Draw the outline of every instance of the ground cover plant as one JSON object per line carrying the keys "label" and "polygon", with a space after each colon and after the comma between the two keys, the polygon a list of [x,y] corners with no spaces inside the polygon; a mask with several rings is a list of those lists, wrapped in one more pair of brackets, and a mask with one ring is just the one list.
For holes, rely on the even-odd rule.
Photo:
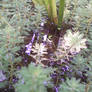
{"label": "ground cover plant", "polygon": [[92,92],[92,0],[0,0],[0,92]]}

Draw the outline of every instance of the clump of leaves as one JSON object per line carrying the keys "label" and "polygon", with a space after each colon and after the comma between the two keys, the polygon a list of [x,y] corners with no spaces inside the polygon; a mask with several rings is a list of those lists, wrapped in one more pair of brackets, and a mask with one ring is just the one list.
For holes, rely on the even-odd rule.
{"label": "clump of leaves", "polygon": [[[20,37],[20,32],[19,31],[15,32],[17,31],[11,28],[13,27],[6,25],[4,28],[0,29],[0,69],[4,75],[0,77],[3,77],[3,79],[5,75],[6,76],[5,80],[2,80],[0,84],[0,87],[2,87],[2,85],[5,86],[4,81],[7,85],[7,82],[12,83],[12,79],[14,74],[15,69],[16,70],[13,65],[15,62],[20,62],[21,58],[19,56],[18,58],[14,55],[19,55],[16,53],[20,48],[19,44],[22,42],[23,42],[21,35]],[[3,20],[4,24],[6,24],[5,21],[4,22]],[[0,19],[2,20],[5,18],[1,19],[3,18]],[[9,81],[6,80],[10,79],[9,80]]]}
{"label": "clump of leaves", "polygon": [[23,1],[19,0],[10,0],[6,1],[8,0],[2,0],[4,1],[0,1],[0,6],[1,6],[0,10],[1,16],[2,16],[7,20],[10,25],[12,25],[12,27],[18,31],[21,31],[21,34],[29,34],[26,32],[31,31],[33,31],[31,30],[35,31],[40,29],[41,28],[40,26],[41,22],[46,22],[42,20],[44,20],[44,16],[46,13],[44,7],[39,5],[34,6],[32,0],[21,0]]}
{"label": "clump of leaves", "polygon": [[67,30],[67,34],[65,35],[64,36],[63,43],[62,41],[63,48],[67,50],[68,49],[70,50],[68,51],[72,54],[74,52],[78,53],[78,51],[79,53],[82,48],[86,48],[86,42],[85,44],[86,40],[87,39],[83,39],[83,37],[84,35],[79,33],[79,31],[77,32],[72,33],[71,30]]}
{"label": "clump of leaves", "polygon": [[[20,55],[17,53],[16,52],[21,49],[19,48],[24,45],[21,45],[22,42],[23,44],[23,38],[24,38],[23,36],[28,34],[28,30],[29,31],[33,30],[34,31],[41,28],[40,25],[41,22],[45,22],[42,20],[44,13],[44,8],[41,6],[35,6],[33,9],[33,5],[32,0],[7,0],[9,1],[5,0],[1,0],[0,3],[0,72],[1,70],[5,77],[6,75],[6,80],[4,81],[8,80],[9,79],[8,83],[9,82],[11,83],[16,69],[15,69],[13,65],[17,62],[20,62],[21,61],[21,57],[15,57]],[[0,89],[2,86],[2,84],[4,84],[3,86],[5,86],[6,82],[5,83],[5,85],[4,82],[3,80],[0,84]]]}
{"label": "clump of leaves", "polygon": [[68,57],[68,55],[70,52],[72,56],[73,55],[79,53],[81,49],[86,48],[86,42],[85,44],[86,41],[87,40],[82,37],[85,35],[78,33],[80,32],[74,32],[74,34],[71,30],[67,30],[67,33],[65,34],[63,38],[60,38],[57,50],[55,53],[55,54],[59,60],[60,59],[61,59],[66,56]]}
{"label": "clump of leaves", "polygon": [[17,72],[17,75],[19,79],[18,83],[15,84],[15,88],[16,92],[47,92],[46,87],[47,86],[49,85],[47,84],[51,85],[50,82],[51,77],[50,79],[50,73],[54,72],[53,71],[52,68],[48,67],[50,68],[43,68],[40,64],[36,66],[36,65],[32,63],[32,64],[29,65],[28,68],[24,67],[23,66],[21,70]]}
{"label": "clump of leaves", "polygon": [[35,55],[31,55],[35,60],[36,58],[36,63],[41,63],[42,60],[46,60],[46,58],[44,58],[44,54],[45,56],[47,54],[47,50],[46,46],[42,43],[38,44],[39,43],[35,43],[35,44],[31,50],[32,50]]}
{"label": "clump of leaves", "polygon": [[59,92],[85,92],[85,86],[79,82],[81,81],[79,80],[77,80],[74,78],[70,79],[68,79],[64,82],[62,83],[59,89]]}
{"label": "clump of leaves", "polygon": [[46,23],[46,15],[47,17],[46,12],[44,6],[41,6],[37,4],[34,8],[32,12],[31,10],[32,14],[32,16],[30,18],[30,23],[31,21],[30,28],[31,30],[35,31],[41,29],[41,23],[44,23],[42,24]]}

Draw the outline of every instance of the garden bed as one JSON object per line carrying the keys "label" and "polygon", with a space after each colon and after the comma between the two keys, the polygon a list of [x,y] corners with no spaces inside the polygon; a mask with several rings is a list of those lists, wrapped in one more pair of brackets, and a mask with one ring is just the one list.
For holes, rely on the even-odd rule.
{"label": "garden bed", "polygon": [[47,0],[46,1],[42,0],[18,0],[20,1],[14,0],[0,0],[0,92],[69,92],[92,92],[92,1],[90,0],[73,0],[72,2],[68,0],[55,0],[57,1],[53,0],[51,2]]}

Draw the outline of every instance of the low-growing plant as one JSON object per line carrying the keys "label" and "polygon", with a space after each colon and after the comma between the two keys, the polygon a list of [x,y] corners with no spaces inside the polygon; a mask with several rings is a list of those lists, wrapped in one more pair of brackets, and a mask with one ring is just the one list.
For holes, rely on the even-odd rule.
{"label": "low-growing plant", "polygon": [[85,92],[85,85],[81,84],[80,81],[81,80],[76,80],[75,78],[69,79],[67,78],[66,82],[63,82],[59,89],[59,92],[63,92],[61,91],[65,92],[69,92],[67,91],[74,92]]}
{"label": "low-growing plant", "polygon": [[22,68],[20,71],[17,71],[17,75],[19,79],[18,83],[17,83],[14,85],[15,87],[16,92],[47,92],[46,86],[47,87],[48,86],[50,86],[48,87],[53,86],[50,80],[51,80],[50,74],[53,73],[53,69],[49,67],[45,68],[43,68],[40,64],[36,66],[36,65],[32,63],[27,67],[29,68],[23,67]]}
{"label": "low-growing plant", "polygon": [[80,49],[87,48],[86,46],[86,42],[87,40],[82,37],[85,35],[78,33],[80,32],[72,32],[72,30],[67,30],[67,33],[63,36],[65,37],[61,37],[59,40],[59,43],[56,51],[55,52],[55,53],[57,60],[64,59],[67,57],[67,59],[70,57],[72,57],[77,54],[82,50]]}
{"label": "low-growing plant", "polygon": [[13,83],[13,77],[15,74],[16,69],[14,64],[19,62],[21,61],[21,57],[18,56],[20,55],[16,52],[19,51],[22,46],[24,49],[24,45],[21,43],[24,43],[23,38],[24,40],[24,35],[28,35],[28,32],[31,31],[37,32],[41,27],[40,26],[41,22],[45,22],[41,19],[44,19],[44,17],[41,17],[45,15],[44,10],[44,8],[43,7],[38,5],[33,8],[32,0],[11,0],[13,1],[9,0],[8,1],[6,0],[1,1],[3,0],[1,0],[0,3],[0,71],[1,75],[0,78],[1,76],[0,83],[0,88],[1,88],[8,84],[8,83],[11,84]]}
{"label": "low-growing plant", "polygon": [[27,34],[29,34],[27,33],[31,31],[35,31],[39,30],[41,22],[46,22],[42,20],[44,20],[44,15],[46,14],[45,10],[43,6],[37,5],[36,4],[35,8],[32,2],[32,0],[14,0],[10,1],[12,0],[6,1],[8,0],[2,0],[4,1],[0,1],[0,6],[1,6],[0,10],[0,14],[8,21],[8,25],[9,23],[15,30],[20,31],[22,35]]}
{"label": "low-growing plant", "polygon": [[[46,46],[43,43],[38,44],[38,43],[35,43],[35,46],[33,46],[33,48],[31,49],[33,53],[34,53],[33,55],[32,54],[30,56],[32,56],[36,60],[36,63],[41,63],[41,61],[46,60],[46,58],[43,56],[47,54],[47,49]],[[34,54],[36,54],[34,55]]]}
{"label": "low-growing plant", "polygon": [[[20,48],[19,44],[23,42],[23,40],[21,36],[19,31],[16,31],[16,30],[12,28],[12,26],[8,24],[8,22],[4,19],[5,18],[1,16],[1,22],[0,20],[1,24],[0,28],[1,26],[0,33],[0,70],[2,71],[3,75],[4,76],[1,76],[1,80],[2,79],[0,83],[0,88],[3,86],[1,85],[5,86],[5,82],[7,85],[6,80],[8,83],[12,83],[12,81],[15,69],[13,65],[15,62],[20,62],[21,58],[22,57],[15,57],[19,54],[16,53]],[[5,76],[5,77],[4,81],[2,78],[3,77]],[[9,82],[8,80],[9,78]],[[3,26],[4,25],[6,26]]]}

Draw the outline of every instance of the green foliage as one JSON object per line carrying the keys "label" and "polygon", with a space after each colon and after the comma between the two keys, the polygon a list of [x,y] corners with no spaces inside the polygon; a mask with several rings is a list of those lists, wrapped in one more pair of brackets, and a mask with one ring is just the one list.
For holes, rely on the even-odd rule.
{"label": "green foliage", "polygon": [[64,14],[65,2],[65,0],[60,0],[59,10],[58,19],[58,28],[62,27],[61,26]]}
{"label": "green foliage", "polygon": [[[76,88],[76,90],[75,91],[71,91],[71,88],[73,85],[72,86],[70,82],[70,86],[67,82],[67,80],[61,84],[61,90],[59,91],[64,92],[69,92],[67,91],[73,92],[77,92],[77,89],[80,89],[79,90],[78,92],[91,92],[92,90],[92,63],[91,65],[92,61],[92,0],[72,0],[72,3],[71,0],[66,0],[66,6],[65,10],[64,21],[68,24],[74,25],[73,26],[72,30],[77,32],[80,31],[80,33],[83,33],[85,38],[87,39],[86,44],[87,48],[82,50],[74,56],[73,55],[70,61],[69,59],[70,64],[69,62],[69,67],[70,67],[72,71],[71,73],[71,77],[76,77],[82,81],[82,82],[86,82],[84,84],[80,83],[81,84],[79,88]],[[62,50],[59,48],[58,47],[59,54],[57,54],[58,58],[60,55],[63,56],[64,54],[62,55],[62,54],[64,50]],[[75,36],[77,37],[72,38],[72,42],[73,41],[80,36]],[[72,35],[66,40],[69,44],[69,39],[74,35]],[[80,41],[76,40],[76,44],[79,44],[78,43],[83,40],[80,40]],[[81,91],[82,88],[80,87],[84,86],[86,87],[82,89],[85,91]],[[75,84],[77,84],[76,81],[78,80],[75,80]],[[62,37],[60,41],[61,43],[62,41]],[[70,89],[67,89],[67,85],[68,87]],[[62,48],[60,45],[58,46]],[[68,55],[71,56],[69,53]],[[68,38],[68,36],[65,37]],[[76,46],[78,47],[80,45]],[[67,54],[67,53],[65,54],[66,56]],[[71,80],[72,82],[74,81],[72,80]],[[61,51],[61,54],[60,53]],[[63,85],[65,86],[62,86]]]}
{"label": "green foliage", "polygon": [[82,77],[82,72],[87,70],[87,59],[82,56],[78,55],[76,57],[75,56],[71,62],[70,66],[73,72],[72,71],[72,76],[78,76]]}
{"label": "green foliage", "polygon": [[[67,23],[70,23],[72,26],[73,24],[73,26],[72,30],[76,31],[80,31],[80,33],[83,33],[85,38],[87,39],[86,46],[87,44],[87,49],[81,51],[78,56],[74,57],[72,61],[73,64],[72,67],[75,68],[76,71],[80,70],[81,71],[85,70],[84,67],[86,68],[91,65],[90,64],[89,62],[88,64],[89,60],[91,62],[92,60],[92,53],[91,55],[92,51],[92,0],[72,0],[72,3],[71,0],[66,0],[66,11],[67,11],[69,12],[65,14],[67,14],[64,19],[65,19],[66,24]],[[69,19],[71,21],[66,21]],[[91,66],[90,68],[92,68]]]}
{"label": "green foliage", "polygon": [[[20,32],[15,30],[8,24],[7,25],[8,22],[3,20],[5,19],[2,17],[1,16],[1,20],[2,24],[1,22],[0,37],[0,70],[1,70],[5,73],[6,79],[6,81],[9,77],[10,79],[9,83],[10,82],[11,82],[13,74],[14,76],[15,67],[14,69],[13,64],[16,62],[20,62],[21,58],[19,56],[18,58],[14,56],[19,54],[16,53],[16,50],[17,52],[20,48],[19,44],[22,42],[23,42],[23,40],[21,36],[20,37]],[[3,29],[2,26],[3,24],[7,26],[3,26]]]}
{"label": "green foliage", "polygon": [[[19,78],[18,82],[14,86],[16,90],[16,92],[47,92],[46,86],[50,86],[52,84],[50,80],[51,80],[50,75],[54,70],[54,69],[48,67],[44,68],[39,64],[43,60],[45,60],[44,55],[47,54],[47,48],[44,47],[46,46],[41,43],[42,44],[37,44],[33,46],[32,51],[35,54],[31,56],[35,59],[36,59],[37,63],[36,65],[32,64],[30,64],[27,69],[27,67],[22,67],[20,71],[17,71],[17,75],[15,72],[17,69],[14,68],[14,64],[21,61],[21,57],[17,57],[15,56],[19,56],[17,52],[20,48],[21,46],[25,47],[20,43],[24,43],[23,42],[24,35],[28,34],[28,31],[37,31],[42,28],[40,26],[41,22],[45,22],[44,19],[47,16],[45,10],[44,6],[36,5],[33,4],[32,0],[0,0],[0,74],[2,70],[2,76],[5,76],[6,78],[4,81],[0,81],[0,88],[3,87],[9,83],[12,83],[13,75],[17,76]],[[92,0],[67,0],[65,1],[66,5],[64,13],[64,22],[73,26],[66,34],[60,41],[56,52],[56,57],[54,57],[54,60],[61,60],[62,64],[63,63],[66,61],[64,60],[69,61],[67,65],[72,72],[69,71],[70,75],[71,75],[71,79],[67,79],[62,84],[61,82],[59,92],[92,92]],[[41,4],[44,3],[46,8],[47,10],[46,4],[47,6],[48,2],[41,2]],[[55,0],[57,1],[57,8],[59,5],[59,0]],[[60,77],[61,79],[62,75],[58,75],[58,79]],[[81,81],[75,79],[74,77],[81,80]],[[61,71],[57,71],[55,72],[61,73]],[[87,48],[82,50],[81,51],[82,48]],[[58,67],[61,68],[62,65]],[[41,0],[37,0],[38,2]],[[71,32],[74,31],[76,32]],[[59,70],[61,69],[56,69]]]}
{"label": "green foliage", "polygon": [[3,1],[5,0],[1,1],[0,0],[1,4],[0,3],[1,7],[0,12],[1,14],[15,30],[20,31],[21,31],[22,34],[27,34],[27,31],[35,30],[39,28],[41,22],[45,22],[41,20],[45,18],[43,17],[42,17],[44,13],[44,7],[38,5],[33,8],[32,0],[14,0],[10,1],[12,0],[6,1],[7,0]]}
{"label": "green foliage", "polygon": [[[67,7],[66,8],[69,13],[68,14],[68,19],[70,19],[70,21],[65,21],[73,25],[74,26],[74,30],[79,30],[85,33],[87,33],[89,29],[91,26],[90,25],[92,21],[92,8],[91,10],[92,6],[92,1],[90,0],[72,0],[72,3],[71,0],[66,0],[66,5]],[[67,20],[67,18],[63,18],[66,20]]]}
{"label": "green foliage", "polygon": [[85,92],[85,85],[81,84],[80,81],[81,80],[77,80],[74,78],[70,79],[71,80],[67,79],[66,82],[63,82],[60,87],[59,90],[59,92]]}
{"label": "green foliage", "polygon": [[91,60],[92,56],[91,55],[91,59],[90,57],[88,62],[89,62],[87,65],[89,69],[90,70],[88,70],[86,75],[88,76],[88,84],[86,86],[86,90],[88,90],[88,92],[92,92],[92,58]]}
{"label": "green foliage", "polygon": [[47,92],[46,85],[47,87],[49,83],[50,86],[50,81],[51,77],[50,79],[50,73],[54,72],[53,71],[52,68],[44,68],[40,65],[34,66],[36,65],[32,63],[32,64],[29,65],[28,68],[24,67],[21,67],[23,68],[19,71],[17,73],[19,80],[17,84],[15,86],[16,92]]}
{"label": "green foliage", "polygon": [[[41,22],[46,22],[42,20],[45,18],[43,17],[45,13],[44,11],[44,7],[38,5],[33,8],[33,4],[31,0],[0,0],[0,71],[1,69],[6,77],[6,80],[1,82],[0,83],[0,88],[9,82],[9,83],[12,83],[12,79],[16,69],[14,68],[14,64],[21,61],[21,57],[19,57],[18,53],[15,52],[19,51],[21,46],[24,47],[21,43],[23,43],[24,36],[22,36],[28,34],[28,31],[35,31],[40,29],[41,28],[40,25]],[[9,78],[9,81],[8,80]]]}
{"label": "green foliage", "polygon": [[[58,24],[59,29],[61,26],[62,22],[64,13],[65,1],[66,0],[39,0],[41,1],[37,0],[33,0],[34,4],[37,4],[45,6],[46,10],[47,10],[48,16],[51,20],[51,22],[54,22],[57,26]],[[57,2],[61,3],[59,4],[59,8],[57,8],[57,4],[56,6]],[[58,9],[59,13],[58,15],[57,11]]]}
{"label": "green foliage", "polygon": [[[10,62],[13,63],[15,55],[14,57],[14,55],[16,52],[17,51],[20,49],[20,46],[16,46],[18,47],[15,46],[23,41],[21,38],[20,34],[21,33],[17,31],[17,32],[11,28],[6,26],[5,29],[0,30],[0,36],[1,34],[0,41],[1,41],[0,44],[0,52],[1,58],[0,58],[2,62],[3,63],[5,63],[2,65],[7,65],[8,68],[8,64],[4,64],[6,63],[9,63]],[[16,63],[18,61],[16,57]],[[8,60],[9,62],[7,62]]]}
{"label": "green foliage", "polygon": [[89,59],[87,66],[88,66],[89,70],[87,72],[88,80],[92,85],[92,60]]}
{"label": "green foliage", "polygon": [[31,5],[27,3],[27,0],[14,0],[10,1],[10,0],[9,1],[3,0],[5,1],[1,1],[1,5],[2,7],[0,11],[2,15],[8,22],[11,26],[14,26],[12,27],[18,31],[20,31],[24,32],[21,30],[25,29],[25,26],[29,27],[30,23],[30,19],[29,21],[30,15],[29,17],[30,13]]}
{"label": "green foliage", "polygon": [[4,86],[8,84],[8,81],[7,81],[2,82],[4,83],[0,82],[0,88],[6,87]]}
{"label": "green foliage", "polygon": [[42,23],[40,22],[46,23],[46,20],[45,19],[47,15],[45,10],[44,6],[41,6],[37,4],[33,10],[30,12],[34,15],[30,17],[30,29],[34,31],[41,29],[40,24]]}

